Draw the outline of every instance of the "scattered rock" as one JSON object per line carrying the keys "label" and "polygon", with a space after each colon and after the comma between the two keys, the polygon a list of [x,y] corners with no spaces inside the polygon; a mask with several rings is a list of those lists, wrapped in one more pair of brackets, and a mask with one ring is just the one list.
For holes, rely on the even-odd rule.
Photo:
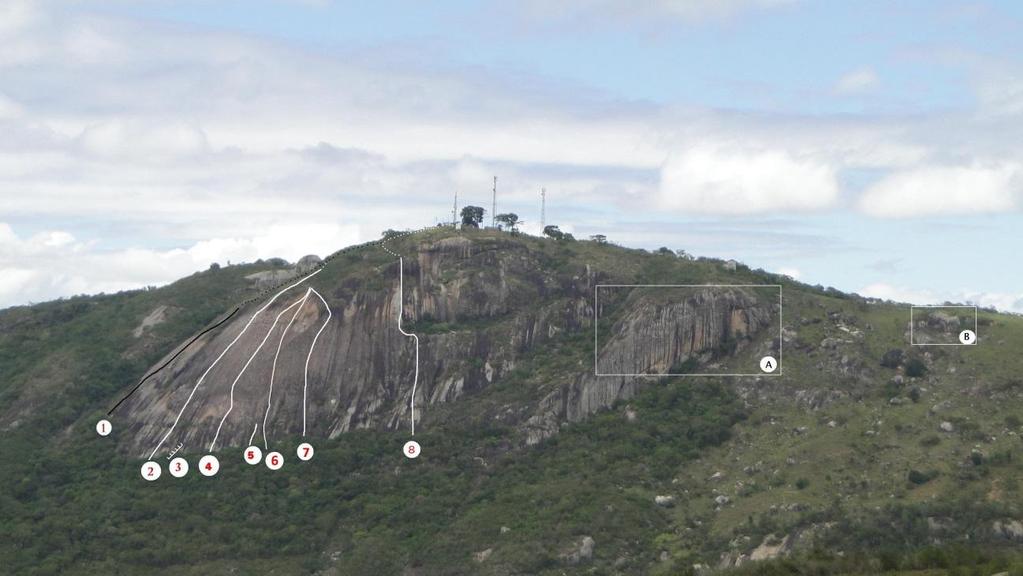
{"label": "scattered rock", "polygon": [[477,563],[481,563],[486,561],[491,555],[493,551],[491,547],[482,551],[474,553],[474,559]]}
{"label": "scattered rock", "polygon": [[500,532],[501,534],[505,534],[511,531],[511,530],[509,527],[505,526],[501,526],[500,528]]}
{"label": "scattered rock", "polygon": [[717,471],[712,475],[710,476],[710,480],[721,480],[724,476],[722,472],[721,471]]}
{"label": "scattered rock", "polygon": [[1011,519],[999,520],[994,522],[992,528],[995,536],[1016,542],[1023,542],[1023,523],[1017,520]]}
{"label": "scattered rock", "polygon": [[570,551],[562,554],[562,559],[569,564],[573,565],[588,561],[592,559],[595,541],[591,536],[583,536],[577,545]]}
{"label": "scattered rock", "polygon": [[632,406],[627,406],[625,410],[625,417],[628,422],[634,422],[637,418],[637,413]]}
{"label": "scattered rock", "polygon": [[731,501],[728,497],[724,495],[719,495],[714,498],[714,501],[717,505],[722,506],[726,505]]}
{"label": "scattered rock", "polygon": [[165,321],[166,318],[167,306],[161,305],[151,311],[133,331],[132,333],[135,338],[139,338],[149,329]]}
{"label": "scattered rock", "polygon": [[947,517],[927,517],[928,532],[933,533],[940,533],[948,531],[955,525],[952,519]]}
{"label": "scattered rock", "polygon": [[942,421],[939,426],[940,430],[944,432],[949,433],[953,432],[955,428],[951,422],[947,421]]}
{"label": "scattered rock", "polygon": [[296,263],[295,268],[299,274],[304,274],[313,270],[322,263],[322,259],[319,256],[310,254],[303,257]]}
{"label": "scattered rock", "polygon": [[675,499],[674,496],[666,495],[656,495],[654,500],[656,505],[663,507],[673,507]]}
{"label": "scattered rock", "polygon": [[826,337],[820,342],[819,347],[826,349],[832,349],[836,347],[843,342],[837,338]]}
{"label": "scattered rock", "polygon": [[788,552],[789,546],[788,547],[789,536],[786,536],[779,540],[774,534],[769,534],[764,539],[761,544],[750,553],[749,558],[754,561],[774,559],[783,555]]}

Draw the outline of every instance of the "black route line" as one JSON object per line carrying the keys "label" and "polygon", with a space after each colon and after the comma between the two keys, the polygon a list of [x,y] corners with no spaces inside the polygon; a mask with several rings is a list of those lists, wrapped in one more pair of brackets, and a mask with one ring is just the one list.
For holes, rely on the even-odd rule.
{"label": "black route line", "polygon": [[108,411],[107,416],[111,415],[119,406],[131,396],[150,378],[165,368],[191,345],[201,337],[207,333],[222,325],[230,319],[242,308],[239,306],[234,309],[226,318],[204,330],[194,337],[186,344],[166,362],[158,368],[154,370],[140,380],[133,389]]}

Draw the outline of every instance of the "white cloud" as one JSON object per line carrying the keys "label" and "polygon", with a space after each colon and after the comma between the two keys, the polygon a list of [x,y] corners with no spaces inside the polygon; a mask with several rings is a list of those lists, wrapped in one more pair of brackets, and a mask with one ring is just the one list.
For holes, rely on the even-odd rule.
{"label": "white cloud", "polygon": [[989,307],[1005,312],[1023,313],[1023,293],[986,292],[966,289],[955,291],[937,291],[892,285],[887,283],[875,283],[864,287],[857,292],[862,296],[918,305],[934,305],[948,302],[953,303],[970,304],[982,307]]}
{"label": "white cloud", "polygon": [[872,216],[900,218],[933,215],[962,215],[1005,212],[1017,208],[1020,188],[1020,166],[1014,163],[987,163],[976,162],[963,166],[928,166],[897,172],[882,179],[867,189],[859,199],[859,209]]}
{"label": "white cloud", "polygon": [[0,222],[0,307],[24,303],[29,299],[37,301],[83,293],[113,292],[153,285],[163,285],[216,263],[252,261],[262,258],[282,257],[292,262],[307,254],[314,253],[323,257],[339,248],[356,242],[361,235],[356,227],[327,222],[304,222],[274,225],[261,234],[249,237],[215,238],[198,242],[186,249],[153,250],[149,249],[105,249],[96,243],[78,241],[68,232],[56,230],[38,233],[28,238],[20,238],[8,224]]}
{"label": "white cloud", "polygon": [[787,5],[796,4],[799,0],[657,0],[639,3],[626,0],[563,0],[556,2],[541,0],[530,0],[524,4],[528,14],[531,18],[549,18],[566,19],[582,16],[590,20],[597,19],[606,22],[617,22],[640,19],[655,22],[666,17],[688,21],[700,21],[730,18],[749,11],[768,9]]}
{"label": "white cloud", "polygon": [[732,147],[697,146],[669,158],[662,169],[659,202],[662,208],[702,214],[750,214],[774,212],[818,210],[833,207],[838,199],[838,186],[833,168],[823,161],[806,157],[798,157],[786,151],[769,149],[751,150]]}
{"label": "white cloud", "polygon": [[[489,206],[492,174],[499,174],[499,211],[512,210],[537,227],[540,186],[549,189],[548,222],[586,233],[628,207],[640,221],[666,209],[674,214],[727,215],[820,211],[843,206],[839,186],[849,171],[865,170],[883,176],[863,212],[889,215],[904,189],[900,181],[882,178],[894,169],[903,177],[949,168],[936,152],[948,147],[984,147],[991,158],[1019,158],[1013,124],[994,132],[963,117],[950,137],[942,118],[840,117],[682,109],[645,102],[623,102],[539,76],[377,60],[369,51],[352,58],[244,35],[91,14],[85,4],[62,10],[56,4],[9,0],[0,6],[0,215],[18,227],[57,229],[52,233],[15,240],[16,250],[4,260],[6,303],[167,281],[214,261],[238,261],[277,255],[294,257],[376,237],[385,228],[416,227],[449,217],[452,192],[459,189],[461,202]],[[666,0],[641,6],[621,0],[576,1],[565,4],[546,2],[536,10],[564,10],[566,14],[654,16],[665,22],[736,14],[784,3],[767,0]],[[1005,205],[998,165],[980,169],[980,206]],[[736,238],[749,242],[749,221],[700,244],[710,256]],[[624,241],[649,242],[648,230],[617,219]],[[47,262],[71,250],[82,256],[54,273]]]}
{"label": "white cloud", "polygon": [[780,274],[798,280],[802,275],[801,271],[797,268],[791,267],[783,267],[778,269],[778,274]]}
{"label": "white cloud", "polygon": [[867,67],[851,71],[842,76],[836,83],[834,87],[835,91],[840,94],[853,94],[866,92],[875,89],[879,84],[879,79],[876,73],[872,68]]}

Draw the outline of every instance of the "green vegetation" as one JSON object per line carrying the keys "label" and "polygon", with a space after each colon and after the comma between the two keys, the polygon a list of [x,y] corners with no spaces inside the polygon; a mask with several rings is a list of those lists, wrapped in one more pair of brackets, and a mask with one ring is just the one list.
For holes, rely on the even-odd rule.
{"label": "green vegetation", "polygon": [[[593,297],[588,282],[695,284],[782,284],[785,296],[783,379],[670,378],[646,383],[635,396],[580,421],[559,422],[558,434],[536,445],[524,446],[523,429],[506,414],[529,414],[565,381],[576,381],[593,363],[593,325],[569,327],[517,359],[514,369],[454,402],[431,405],[416,437],[425,451],[415,462],[399,456],[404,433],[359,431],[316,442],[317,458],[305,464],[292,459],[277,473],[245,465],[232,448],[221,453],[222,470],[217,477],[162,478],[151,485],[138,479],[138,460],[112,450],[113,440],[96,437],[91,426],[151,367],[191,336],[258,292],[244,276],[274,268],[274,262],[211,269],[163,288],[55,302],[0,311],[0,571],[6,574],[312,574],[320,572],[343,574],[691,574],[696,563],[712,565],[778,537],[801,543],[787,557],[743,566],[729,575],[853,574],[932,575],[1022,573],[1017,542],[1000,527],[1023,517],[1021,443],[1023,319],[981,311],[984,341],[976,346],[908,352],[907,310],[740,266],[728,271],[716,260],[624,249],[602,240],[567,242],[482,230],[434,230],[392,238],[391,249],[413,255],[419,245],[457,234],[471,239],[478,254],[528,254],[535,276],[508,275],[512,310],[445,323],[424,316],[408,324],[423,336],[480,333],[511,341],[516,307],[560,312]],[[360,247],[335,255],[313,284],[342,301],[389,286],[395,259],[377,248]],[[497,281],[497,273],[483,266],[444,276],[442,282]],[[741,336],[718,353],[747,362],[754,342]],[[566,558],[586,535],[596,542],[591,559],[574,565]],[[138,337],[131,332],[160,305],[174,312]],[[483,359],[457,358],[468,373],[483,371]],[[693,358],[671,368],[689,374],[700,366]],[[575,296],[549,296],[555,286],[569,286]],[[297,437],[277,447],[292,455]]]}

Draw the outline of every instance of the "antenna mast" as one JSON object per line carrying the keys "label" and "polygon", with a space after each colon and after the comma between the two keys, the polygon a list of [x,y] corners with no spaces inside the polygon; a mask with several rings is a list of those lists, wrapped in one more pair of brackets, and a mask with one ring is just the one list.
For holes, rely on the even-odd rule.
{"label": "antenna mast", "polygon": [[453,227],[457,228],[457,204],[458,196],[456,188],[454,195],[454,202],[452,214],[452,223]]}
{"label": "antenna mast", "polygon": [[496,227],[496,196],[497,178],[496,174],[493,179],[494,184],[493,185],[492,215],[492,220],[491,227]]}
{"label": "antenna mast", "polygon": [[541,191],[541,232],[545,226],[545,200],[546,190],[542,186]]}

